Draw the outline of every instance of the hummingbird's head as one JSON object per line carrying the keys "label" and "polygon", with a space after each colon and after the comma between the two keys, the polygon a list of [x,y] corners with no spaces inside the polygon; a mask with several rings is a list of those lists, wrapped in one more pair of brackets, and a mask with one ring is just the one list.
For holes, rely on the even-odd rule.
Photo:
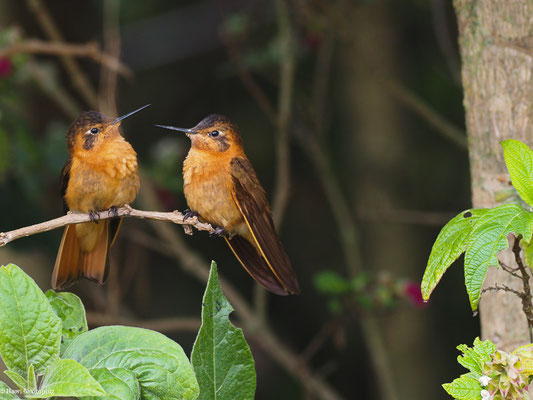
{"label": "hummingbird's head", "polygon": [[212,114],[206,117],[195,126],[189,129],[170,126],[156,125],[163,128],[184,132],[191,140],[191,147],[197,149],[212,152],[225,152],[231,149],[239,151],[242,147],[242,142],[237,128],[229,119],[224,116],[216,114]]}
{"label": "hummingbird's head", "polygon": [[108,138],[120,136],[119,128],[122,120],[149,106],[149,104],[115,119],[110,118],[96,111],[92,111],[82,112],[74,122],[70,126],[66,134],[67,142],[67,146],[70,153],[75,152],[81,152],[97,150]]}

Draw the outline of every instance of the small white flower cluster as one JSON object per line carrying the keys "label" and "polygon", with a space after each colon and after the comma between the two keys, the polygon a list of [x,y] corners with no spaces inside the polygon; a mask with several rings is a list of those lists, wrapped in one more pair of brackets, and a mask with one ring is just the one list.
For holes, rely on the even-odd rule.
{"label": "small white flower cluster", "polygon": [[489,376],[484,375],[479,378],[479,381],[482,387],[487,387],[491,379]]}
{"label": "small white flower cluster", "polygon": [[[479,381],[482,387],[487,387],[491,379],[489,376],[486,376],[484,375],[479,378]],[[491,400],[492,398],[488,390],[484,389],[481,392],[481,396],[482,400]]]}

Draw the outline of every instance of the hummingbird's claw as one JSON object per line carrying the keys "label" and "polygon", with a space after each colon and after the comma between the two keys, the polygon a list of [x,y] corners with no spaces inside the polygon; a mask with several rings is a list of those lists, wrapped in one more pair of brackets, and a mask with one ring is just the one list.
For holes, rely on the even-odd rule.
{"label": "hummingbird's claw", "polygon": [[111,206],[108,211],[108,215],[109,215],[116,218],[118,215],[118,210],[117,206]]}
{"label": "hummingbird's claw", "polygon": [[197,217],[199,216],[198,212],[189,209],[185,209],[183,213],[184,219],[185,220],[195,217]]}
{"label": "hummingbird's claw", "polygon": [[95,210],[91,210],[90,209],[89,214],[90,221],[96,223],[97,225],[100,218],[98,212],[94,211]]}
{"label": "hummingbird's claw", "polygon": [[215,227],[214,230],[214,232],[212,232],[209,234],[211,237],[218,236],[224,236],[228,233],[224,228],[220,227]]}

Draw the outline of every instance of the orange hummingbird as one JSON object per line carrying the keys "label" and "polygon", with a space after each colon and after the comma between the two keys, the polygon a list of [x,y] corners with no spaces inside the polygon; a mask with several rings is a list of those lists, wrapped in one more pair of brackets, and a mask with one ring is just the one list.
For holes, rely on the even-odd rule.
{"label": "orange hummingbird", "polygon": [[162,128],[184,132],[191,139],[191,146],[183,166],[184,192],[189,209],[185,214],[186,219],[195,215],[216,227],[215,233],[224,237],[235,256],[249,274],[271,292],[280,295],[296,294],[300,292],[299,285],[289,259],[280,241],[275,229],[269,204],[264,191],[250,162],[244,152],[241,138],[235,125],[224,116],[213,114],[205,118],[190,130],[171,126],[155,125]]}
{"label": "orange hummingbird", "polygon": [[61,290],[66,288],[79,279],[86,278],[103,284],[107,276],[107,253],[116,238],[122,219],[103,220],[99,223],[96,216],[98,211],[109,210],[116,213],[116,208],[132,202],[138,193],[140,183],[138,171],[137,156],[131,145],[121,136],[119,129],[122,120],[149,106],[145,106],[113,120],[96,111],[82,112],[70,126],[66,135],[69,156],[62,171],[61,182],[61,191],[66,207],[71,211],[90,214],[92,222],[66,226],[64,231],[56,260],[52,277],[52,288]]}

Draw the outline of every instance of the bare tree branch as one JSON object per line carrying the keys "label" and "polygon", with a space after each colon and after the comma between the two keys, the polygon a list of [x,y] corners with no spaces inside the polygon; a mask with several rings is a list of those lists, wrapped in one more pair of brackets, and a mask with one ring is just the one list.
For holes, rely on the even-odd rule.
{"label": "bare tree branch", "polygon": [[[121,45],[121,41],[119,25],[119,20],[120,0],[105,0],[103,3],[103,27],[104,51],[118,60],[120,57]],[[99,108],[104,114],[111,115],[118,115],[116,102],[117,96],[117,88],[118,80],[116,71],[107,69],[102,66],[100,76],[99,99]]]}
{"label": "bare tree branch", "polygon": [[91,312],[87,312],[87,321],[89,326],[123,325],[130,326],[134,326],[153,330],[164,333],[172,333],[182,331],[193,332],[197,332],[201,324],[201,320],[198,318],[177,317],[154,319],[147,319],[141,320],[116,316],[116,317],[101,313]]}
{"label": "bare tree branch", "polygon": [[[117,213],[107,210],[96,213],[96,220],[102,220],[117,217],[130,217],[172,222],[176,224],[194,226],[197,230],[206,231],[210,233],[214,232],[213,227],[209,224],[201,222],[195,217],[185,219],[184,215],[179,211],[167,212],[145,211],[133,209],[129,206],[125,206],[117,209]],[[89,214],[79,213],[68,213],[67,215],[41,223],[21,228],[7,232],[0,232],[0,247],[5,245],[17,239],[52,230],[72,224],[76,224],[86,222],[91,222],[91,218]]]}
{"label": "bare tree branch", "polygon": [[[71,55],[66,55],[61,55],[61,60],[70,77],[74,86],[82,97],[91,108],[96,109],[97,105],[97,97],[90,81]],[[48,38],[55,42],[64,42],[63,37],[46,6],[42,0],[26,0],[26,3],[29,9],[34,13],[37,20],[41,27],[44,31]]]}
{"label": "bare tree branch", "polygon": [[295,68],[293,34],[288,2],[284,0],[276,0],[276,7],[278,16],[279,32],[279,38],[281,49],[280,74],[280,86],[278,103],[277,124],[277,151],[276,184],[273,201],[273,217],[275,224],[279,227],[288,203],[290,191],[290,138],[289,133],[292,110],[294,73]]}
{"label": "bare tree branch", "polygon": [[395,98],[418,115],[423,119],[445,138],[456,144],[460,148],[464,150],[468,149],[467,142],[466,133],[448,121],[443,117],[423,100],[410,90],[395,80],[385,78],[384,83],[386,87]]}
{"label": "bare tree branch", "polygon": [[108,69],[112,71],[117,72],[126,77],[131,79],[133,72],[117,58],[106,54],[100,51],[98,44],[95,42],[90,42],[83,44],[75,44],[60,42],[51,42],[34,39],[28,39],[0,49],[0,57],[7,57],[17,53],[56,55],[60,56],[83,57],[88,58],[96,62],[101,64]]}

